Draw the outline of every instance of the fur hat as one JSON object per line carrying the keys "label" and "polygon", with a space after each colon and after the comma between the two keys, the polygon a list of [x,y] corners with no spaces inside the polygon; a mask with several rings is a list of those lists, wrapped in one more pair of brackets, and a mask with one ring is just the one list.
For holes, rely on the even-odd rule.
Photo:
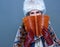
{"label": "fur hat", "polygon": [[46,11],[45,5],[43,0],[25,0],[23,6],[24,15],[25,15],[30,11],[36,9],[42,11],[43,13],[43,15]]}

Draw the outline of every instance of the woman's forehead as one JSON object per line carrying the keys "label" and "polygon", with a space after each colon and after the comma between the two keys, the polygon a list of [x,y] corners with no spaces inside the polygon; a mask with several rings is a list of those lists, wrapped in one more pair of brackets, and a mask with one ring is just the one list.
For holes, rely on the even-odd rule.
{"label": "woman's forehead", "polygon": [[41,10],[33,9],[35,10],[31,10],[30,12],[34,12],[39,11]]}

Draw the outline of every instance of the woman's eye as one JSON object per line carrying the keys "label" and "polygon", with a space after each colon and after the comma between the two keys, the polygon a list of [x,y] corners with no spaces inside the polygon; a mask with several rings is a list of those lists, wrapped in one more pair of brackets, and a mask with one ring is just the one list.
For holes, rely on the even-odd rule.
{"label": "woman's eye", "polygon": [[40,13],[38,10],[36,13]]}
{"label": "woman's eye", "polygon": [[34,12],[31,12],[31,14],[34,14]]}

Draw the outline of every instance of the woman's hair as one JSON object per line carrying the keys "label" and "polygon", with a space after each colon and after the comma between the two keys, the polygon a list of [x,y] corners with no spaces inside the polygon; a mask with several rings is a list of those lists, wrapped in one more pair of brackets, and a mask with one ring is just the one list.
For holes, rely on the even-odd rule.
{"label": "woman's hair", "polygon": [[30,12],[29,12],[25,15],[28,16],[30,15]]}

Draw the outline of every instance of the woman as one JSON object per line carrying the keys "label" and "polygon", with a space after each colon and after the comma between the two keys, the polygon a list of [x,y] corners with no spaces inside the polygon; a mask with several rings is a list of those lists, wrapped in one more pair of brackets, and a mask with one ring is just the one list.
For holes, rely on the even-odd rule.
{"label": "woman", "polygon": [[[33,35],[32,31],[29,31],[28,34],[25,29],[24,23],[23,22],[21,26],[20,25],[18,31],[17,32],[15,40],[14,40],[14,45],[13,45],[14,47],[53,47],[54,46],[54,44],[51,45],[49,46],[45,43],[45,39],[43,38],[43,36],[39,38]],[[43,0],[26,0],[24,1],[24,6],[23,6],[24,14],[25,16],[33,16],[33,15],[36,16],[36,15],[45,15],[45,12],[46,12],[45,4],[44,3]],[[56,34],[54,33],[53,28],[52,28],[49,20],[49,26],[48,26],[48,29],[53,41],[57,43],[60,44],[60,40],[56,37]],[[26,38],[28,38],[27,40]],[[29,42],[29,40],[31,41]],[[31,35],[32,34],[32,36]],[[28,36],[29,36],[29,37]],[[31,40],[30,39],[31,39]],[[34,40],[35,40],[35,41]],[[29,43],[28,43],[29,42]],[[30,44],[29,44],[30,43]]]}

